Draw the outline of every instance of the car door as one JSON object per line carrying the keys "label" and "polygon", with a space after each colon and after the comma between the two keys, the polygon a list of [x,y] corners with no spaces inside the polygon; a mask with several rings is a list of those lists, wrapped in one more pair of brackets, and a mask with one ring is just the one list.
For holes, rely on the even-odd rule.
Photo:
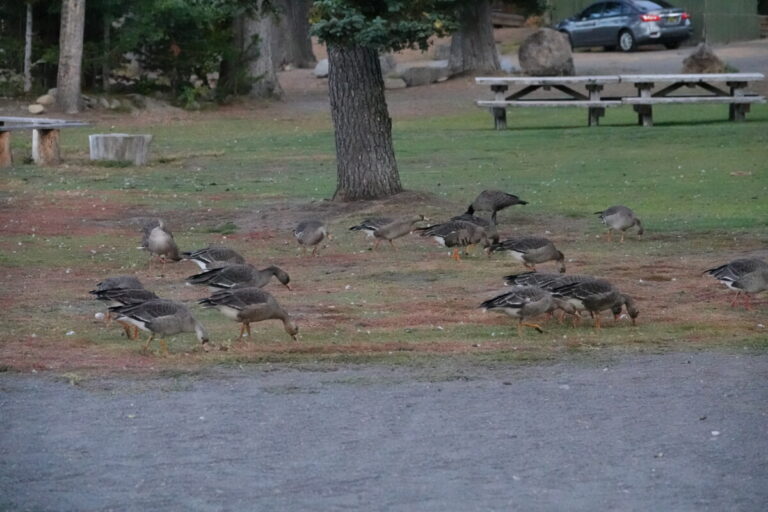
{"label": "car door", "polygon": [[629,19],[631,12],[628,6],[619,1],[610,1],[604,3],[604,8],[599,19],[597,21],[597,25],[595,29],[595,45],[606,46],[616,46],[619,32],[623,27],[629,26]]}
{"label": "car door", "polygon": [[598,2],[588,7],[577,16],[572,25],[570,33],[573,46],[588,46],[597,45],[595,31],[599,19],[603,10],[604,2]]}

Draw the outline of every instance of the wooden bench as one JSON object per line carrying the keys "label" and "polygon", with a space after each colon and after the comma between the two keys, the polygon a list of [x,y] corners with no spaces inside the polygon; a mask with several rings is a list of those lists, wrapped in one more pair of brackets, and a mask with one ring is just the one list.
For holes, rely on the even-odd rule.
{"label": "wooden bench", "polygon": [[89,125],[84,122],[55,119],[0,116],[0,168],[9,167],[13,164],[10,144],[11,132],[16,131],[32,130],[32,158],[38,165],[51,166],[58,165],[60,161],[59,132],[62,128]]}
{"label": "wooden bench", "polygon": [[[494,101],[480,100],[476,102],[477,106],[490,108],[495,122],[495,128],[499,130],[506,129],[506,107],[582,107],[588,109],[588,126],[598,125],[600,117],[604,116],[606,107],[621,106],[621,100],[614,98],[603,98],[601,94],[605,85],[619,83],[619,76],[574,76],[572,77],[479,77],[475,79],[476,83],[490,86],[491,90],[495,95]],[[547,91],[554,89],[562,93],[559,97],[551,98],[531,98],[530,95],[540,89]],[[573,86],[584,86],[585,93],[575,90]],[[510,95],[506,95],[510,86],[518,88]]]}
{"label": "wooden bench", "polygon": [[[710,103],[729,104],[729,121],[743,121],[752,103],[765,103],[765,98],[759,95],[749,93],[746,89],[749,82],[764,80],[763,73],[725,73],[723,74],[695,74],[619,75],[621,83],[631,83],[637,90],[637,97],[622,97],[622,103],[633,106],[638,115],[638,124],[645,126],[653,126],[652,109],[654,105],[671,104]],[[655,89],[659,83],[668,85],[659,89]],[[717,85],[724,84],[728,87],[727,91]],[[695,89],[696,94],[691,94],[690,89]],[[684,88],[684,94],[678,94]]]}

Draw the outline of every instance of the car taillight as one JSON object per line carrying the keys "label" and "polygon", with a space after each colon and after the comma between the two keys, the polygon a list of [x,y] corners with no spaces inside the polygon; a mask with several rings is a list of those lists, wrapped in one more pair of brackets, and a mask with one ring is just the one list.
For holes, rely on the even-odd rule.
{"label": "car taillight", "polygon": [[681,15],[681,17],[683,20],[691,18],[690,17],[690,16],[687,12],[683,12]]}
{"label": "car taillight", "polygon": [[657,14],[644,14],[640,16],[640,17],[643,22],[654,22],[659,21],[661,20],[661,16]]}

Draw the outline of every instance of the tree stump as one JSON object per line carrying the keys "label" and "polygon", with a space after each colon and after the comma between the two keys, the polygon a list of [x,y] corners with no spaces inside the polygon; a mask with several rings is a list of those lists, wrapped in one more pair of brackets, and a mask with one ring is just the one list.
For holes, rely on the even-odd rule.
{"label": "tree stump", "polygon": [[34,129],[32,136],[32,155],[33,161],[39,165],[48,166],[55,166],[60,164],[59,129]]}
{"label": "tree stump", "polygon": [[120,134],[93,134],[89,136],[90,158],[92,160],[129,161],[138,166],[147,164],[149,157],[149,150],[153,135]]}
{"label": "tree stump", "polygon": [[4,132],[0,132],[0,168],[5,167],[10,167],[13,163],[11,150],[10,145],[11,136],[10,132],[2,131]]}

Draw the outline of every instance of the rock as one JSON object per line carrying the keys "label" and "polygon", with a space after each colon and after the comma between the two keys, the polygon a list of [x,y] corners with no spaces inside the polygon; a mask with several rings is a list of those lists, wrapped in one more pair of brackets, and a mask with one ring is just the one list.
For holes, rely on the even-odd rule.
{"label": "rock", "polygon": [[112,99],[109,103],[109,109],[114,110],[118,109],[122,107],[122,103],[117,99]]}
{"label": "rock", "polygon": [[407,86],[406,82],[401,78],[385,78],[384,83],[385,89],[397,89],[406,88]]}
{"label": "rock", "polygon": [[716,73],[724,73],[726,70],[726,65],[714,52],[711,47],[702,41],[696,48],[693,53],[683,60],[683,64],[682,73],[693,74]]}
{"label": "rock", "polygon": [[396,64],[395,57],[390,52],[379,57],[381,68],[382,76],[385,76],[392,72],[396,68]]}
{"label": "rock", "polygon": [[54,96],[52,97],[56,98],[57,92],[57,88],[52,88],[48,90],[47,95]]}
{"label": "rock", "polygon": [[36,102],[37,104],[46,105],[51,105],[55,103],[55,96],[54,96],[50,94],[46,94],[37,98]]}
{"label": "rock", "polygon": [[110,106],[109,100],[107,98],[103,97],[99,97],[98,101],[99,105],[100,106],[105,109],[108,109]]}
{"label": "rock", "polygon": [[510,74],[514,74],[519,72],[519,68],[513,64],[513,60],[509,57],[500,57],[500,67],[503,72]]}
{"label": "rock", "polygon": [[450,72],[448,68],[448,61],[442,60],[440,61],[433,61],[411,62],[398,67],[401,77],[409,87],[432,84],[442,79],[443,80],[450,76]]}
{"label": "rock", "polygon": [[28,111],[32,114],[41,114],[45,112],[45,108],[43,105],[39,104],[32,104],[28,106]]}
{"label": "rock", "polygon": [[329,64],[328,59],[323,59],[318,62],[313,71],[313,74],[318,78],[326,78],[328,75]]}
{"label": "rock", "polygon": [[538,30],[525,39],[518,52],[519,62],[524,73],[530,76],[571,76],[575,74],[573,59],[568,36],[552,29],[544,28]]}
{"label": "rock", "polygon": [[444,43],[442,44],[438,44],[434,46],[433,55],[434,60],[448,60],[450,57],[450,43]]}

